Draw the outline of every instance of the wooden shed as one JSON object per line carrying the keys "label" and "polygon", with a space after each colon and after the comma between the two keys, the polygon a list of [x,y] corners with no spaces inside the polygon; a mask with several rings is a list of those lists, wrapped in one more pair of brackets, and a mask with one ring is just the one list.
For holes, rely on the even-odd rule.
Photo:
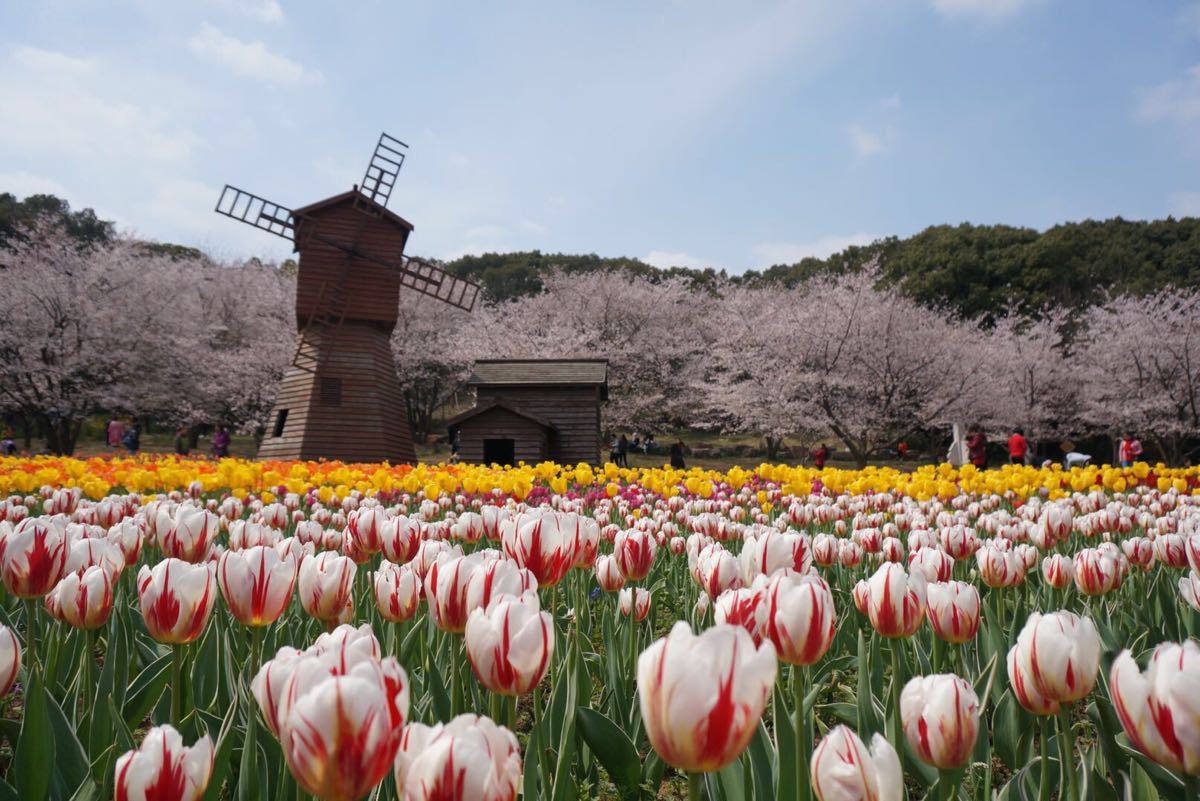
{"label": "wooden shed", "polygon": [[551,460],[565,464],[587,463],[600,464],[601,455],[600,406],[607,398],[607,361],[603,359],[569,360],[483,360],[476,362],[468,382],[476,390],[476,406],[447,422],[450,430],[458,435],[461,460],[466,462],[512,464],[522,461],[529,463]]}

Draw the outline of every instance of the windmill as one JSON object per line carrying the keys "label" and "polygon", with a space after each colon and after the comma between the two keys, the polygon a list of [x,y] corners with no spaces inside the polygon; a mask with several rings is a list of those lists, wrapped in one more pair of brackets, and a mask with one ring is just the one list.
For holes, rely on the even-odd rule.
{"label": "windmill", "polygon": [[294,355],[282,381],[259,454],[263,458],[414,462],[416,457],[389,339],[397,321],[401,288],[414,291],[470,312],[478,297],[479,285],[451,275],[429,261],[403,256],[412,224],[386,208],[408,146],[385,133],[379,139],[361,183],[348,191],[293,210],[227,184],[214,211],[293,242],[298,256],[296,311],[298,334]]}

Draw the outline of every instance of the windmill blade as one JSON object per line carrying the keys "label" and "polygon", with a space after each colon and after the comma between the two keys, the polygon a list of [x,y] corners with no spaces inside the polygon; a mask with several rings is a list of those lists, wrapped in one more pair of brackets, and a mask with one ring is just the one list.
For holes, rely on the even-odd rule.
{"label": "windmill blade", "polygon": [[423,259],[404,257],[400,267],[402,285],[468,312],[473,309],[478,297],[480,286],[474,282],[451,275],[440,267]]}
{"label": "windmill blade", "polygon": [[216,212],[263,230],[290,241],[294,241],[294,219],[291,209],[226,184],[215,208]]}
{"label": "windmill blade", "polygon": [[386,207],[399,172],[405,158],[407,145],[384,132],[381,135],[358,190],[364,198],[381,207]]}

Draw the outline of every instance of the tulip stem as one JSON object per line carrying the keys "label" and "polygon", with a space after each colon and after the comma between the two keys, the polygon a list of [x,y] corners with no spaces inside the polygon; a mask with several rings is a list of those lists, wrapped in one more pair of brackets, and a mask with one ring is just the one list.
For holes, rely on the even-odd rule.
{"label": "tulip stem", "polygon": [[905,761],[904,738],[900,708],[900,697],[902,689],[901,672],[901,649],[903,641],[901,638],[893,638],[890,643],[892,670],[892,693],[890,710],[892,719],[892,743],[900,757],[903,764]]}
{"label": "tulip stem", "polygon": [[171,683],[171,723],[177,730],[181,728],[183,697],[182,681],[183,665],[183,645],[173,645],[172,650]]}
{"label": "tulip stem", "polygon": [[95,653],[95,630],[88,629],[83,632],[85,641],[81,671],[81,694],[83,702],[83,715],[90,717],[93,704],[93,695],[95,687],[95,683],[93,678]]}
{"label": "tulip stem", "polygon": [[688,772],[688,797],[689,801],[700,801],[701,797],[702,789],[703,774],[696,772]]}
{"label": "tulip stem", "polygon": [[804,715],[804,703],[809,690],[809,670],[807,666],[797,664],[792,666],[793,676],[793,686],[795,705],[795,769],[800,801],[809,801],[811,797],[811,787],[809,777],[809,761],[811,754],[811,730],[810,719]]}
{"label": "tulip stem", "polygon": [[27,672],[31,677],[37,673],[38,663],[37,645],[39,640],[38,623],[38,599],[31,598],[25,600],[26,610],[26,637],[25,654],[28,668]]}
{"label": "tulip stem", "polygon": [[1048,716],[1040,716],[1039,721],[1041,748],[1041,773],[1038,800],[1043,801],[1050,801],[1049,752],[1049,723]]}
{"label": "tulip stem", "polygon": [[1068,793],[1066,797],[1071,801],[1079,801],[1079,794],[1078,781],[1074,765],[1075,750],[1074,745],[1074,734],[1071,719],[1071,708],[1069,704],[1063,704],[1059,722],[1063,741],[1061,749],[1063,768],[1067,774]]}

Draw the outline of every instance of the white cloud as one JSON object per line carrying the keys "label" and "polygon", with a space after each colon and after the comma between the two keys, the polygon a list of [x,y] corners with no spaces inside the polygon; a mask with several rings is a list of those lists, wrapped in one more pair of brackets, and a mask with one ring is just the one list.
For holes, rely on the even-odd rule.
{"label": "white cloud", "polygon": [[878,237],[865,233],[858,233],[845,236],[828,236],[806,243],[762,243],[751,248],[755,257],[764,267],[779,264],[793,264],[807,257],[822,259],[845,250],[851,246],[865,246],[875,241]]}
{"label": "white cloud", "polygon": [[90,160],[116,162],[133,159],[138,161],[173,162],[185,161],[201,140],[191,131],[175,124],[165,112],[146,108],[118,97],[131,87],[107,80],[100,62],[32,47],[17,47],[0,68],[6,79],[0,82],[0,107],[22,124],[0,126],[0,150],[10,154],[37,153],[86,155]]}
{"label": "white cloud", "polygon": [[1033,5],[1038,0],[932,0],[933,7],[940,13],[946,15],[970,15],[992,19],[998,19],[1011,16],[1029,6]]}
{"label": "white cloud", "polygon": [[1188,123],[1200,119],[1200,64],[1188,69],[1180,79],[1171,80],[1152,88],[1143,95],[1139,110],[1139,116],[1146,121],[1165,121]]}
{"label": "white cloud", "polygon": [[1172,215],[1178,217],[1200,217],[1200,192],[1192,191],[1182,191],[1171,194],[1169,201],[1169,208]]}
{"label": "white cloud", "polygon": [[710,267],[716,267],[710,261],[681,252],[674,252],[653,250],[641,260],[658,268],[682,267],[692,269],[704,269]]}
{"label": "white cloud", "polygon": [[22,198],[36,194],[50,194],[69,199],[68,193],[65,187],[53,179],[23,171],[0,173],[0,193],[6,192],[11,193],[18,198]]}
{"label": "white cloud", "polygon": [[852,146],[859,157],[869,157],[881,153],[885,148],[884,137],[857,124],[846,125],[844,130]]}
{"label": "white cloud", "polygon": [[244,41],[226,34],[211,24],[203,23],[200,31],[188,41],[188,46],[194,53],[220,64],[236,74],[257,79],[267,83],[293,85],[307,78],[320,80],[319,74],[305,69],[302,65],[284,56],[271,52],[262,41]]}

